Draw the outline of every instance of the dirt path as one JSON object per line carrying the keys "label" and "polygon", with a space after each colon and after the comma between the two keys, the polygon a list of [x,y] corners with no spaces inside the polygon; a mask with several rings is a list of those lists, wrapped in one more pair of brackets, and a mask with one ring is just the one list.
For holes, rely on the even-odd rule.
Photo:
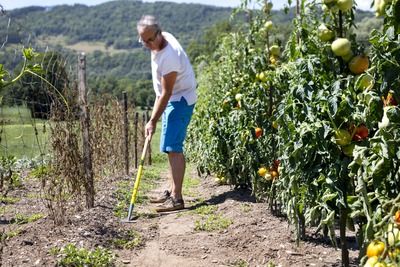
{"label": "dirt path", "polygon": [[[298,248],[295,243],[294,237],[289,226],[284,218],[279,218],[270,214],[265,203],[256,203],[248,191],[244,190],[233,191],[229,185],[217,186],[210,177],[200,183],[194,190],[193,197],[186,198],[186,209],[183,211],[164,214],[150,220],[137,220],[136,227],[145,228],[152,224],[157,230],[154,239],[147,242],[143,249],[133,255],[129,253],[120,255],[125,259],[126,266],[147,266],[151,267],[188,266],[206,267],[211,266],[268,266],[268,262],[280,266],[340,266],[340,250],[332,248],[328,240],[310,238],[310,242],[302,242]],[[226,228],[212,231],[200,231],[195,229],[196,223],[203,221],[214,215],[228,220],[232,223]],[[206,215],[200,211],[204,207],[209,208],[213,207],[214,212]],[[358,251],[349,251],[354,267]],[[162,186],[152,193],[156,194],[166,187]],[[218,224],[219,220],[215,220],[213,224]],[[151,205],[146,207],[151,210]]]}
{"label": "dirt path", "polygon": [[[6,207],[1,215],[0,231],[14,234],[1,244],[1,266],[54,266],[63,254],[54,254],[54,248],[61,248],[68,244],[74,244],[78,247],[93,249],[99,246],[107,248],[117,255],[116,266],[164,267],[255,266],[272,266],[267,263],[273,263],[277,266],[340,266],[340,250],[333,248],[328,241],[321,238],[312,237],[312,232],[308,231],[309,241],[300,243],[300,247],[296,246],[293,234],[285,219],[271,215],[265,203],[256,203],[247,190],[234,190],[228,185],[217,186],[212,177],[206,179],[198,178],[191,172],[191,186],[184,188],[186,210],[158,215],[153,212],[151,204],[136,205],[135,210],[140,217],[133,223],[125,224],[113,213],[117,204],[115,197],[116,184],[120,179],[105,182],[99,189],[95,208],[82,211],[68,218],[68,222],[60,227],[55,227],[50,219],[45,217],[33,222],[19,224],[15,223],[16,213],[27,215],[45,211],[42,201],[32,196],[39,191],[38,186],[30,184],[19,190],[13,192],[13,197],[18,197],[19,201]],[[117,246],[115,240],[130,240],[132,231],[139,235],[138,244],[130,247]],[[354,266],[359,251],[349,251]],[[161,184],[152,194],[159,192],[165,187]]]}

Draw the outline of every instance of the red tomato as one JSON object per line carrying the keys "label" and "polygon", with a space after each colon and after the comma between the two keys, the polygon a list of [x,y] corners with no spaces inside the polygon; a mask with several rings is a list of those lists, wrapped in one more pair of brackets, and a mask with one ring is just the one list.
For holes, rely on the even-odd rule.
{"label": "red tomato", "polygon": [[369,129],[363,124],[360,124],[356,129],[352,139],[355,141],[360,141],[365,139],[368,138],[369,133]]}
{"label": "red tomato", "polygon": [[255,129],[255,134],[256,138],[258,138],[262,136],[263,132],[264,131],[260,128],[258,127],[256,128]]}

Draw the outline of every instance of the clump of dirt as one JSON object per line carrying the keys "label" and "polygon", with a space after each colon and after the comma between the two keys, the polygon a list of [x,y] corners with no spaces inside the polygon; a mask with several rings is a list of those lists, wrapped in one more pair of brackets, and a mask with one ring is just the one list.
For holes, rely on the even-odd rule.
{"label": "clump of dirt", "polygon": [[[140,216],[132,223],[122,223],[120,218],[116,217],[114,212],[117,202],[115,198],[116,182],[126,178],[110,179],[98,185],[95,208],[88,210],[84,209],[67,218],[67,223],[61,226],[55,226],[50,218],[45,216],[33,222],[18,224],[15,219],[17,213],[26,215],[35,214],[46,214],[43,202],[32,196],[39,194],[39,188],[32,179],[24,188],[12,192],[12,197],[20,199],[16,203],[4,205],[0,220],[0,230],[9,236],[1,245],[1,266],[55,266],[61,255],[54,253],[55,248],[61,248],[71,243],[87,249],[102,247],[109,249],[116,255],[116,266],[197,266],[265,266],[269,263],[273,263],[277,266],[340,266],[341,252],[330,244],[329,240],[313,235],[312,228],[307,231],[308,240],[296,245],[292,228],[283,217],[277,217],[271,214],[266,203],[257,203],[248,190],[242,189],[235,190],[228,185],[216,185],[213,178],[205,178],[200,178],[200,183],[190,190],[185,198],[186,209],[158,215],[152,211],[152,204],[142,204],[135,206],[135,212]],[[358,266],[357,258],[358,250],[350,250],[351,266]],[[131,246],[125,246],[117,240],[129,240],[135,238],[131,233],[136,233],[137,242]],[[156,194],[165,188],[162,182],[152,194]]]}

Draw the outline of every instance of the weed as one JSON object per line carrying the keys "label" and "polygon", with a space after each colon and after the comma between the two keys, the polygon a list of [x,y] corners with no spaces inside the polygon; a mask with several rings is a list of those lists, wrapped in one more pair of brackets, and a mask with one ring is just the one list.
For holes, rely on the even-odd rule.
{"label": "weed", "polygon": [[232,224],[232,220],[229,219],[224,217],[219,214],[212,214],[195,221],[195,230],[200,231],[208,231],[206,232],[217,231],[222,230],[227,228]]}
{"label": "weed", "polygon": [[117,188],[115,192],[115,196],[117,200],[118,201],[116,206],[114,209],[114,213],[116,217],[120,218],[124,217],[127,209],[127,206],[130,200],[130,191],[129,191],[131,187],[129,181],[121,181],[117,183]]}
{"label": "weed", "polygon": [[247,203],[243,203],[240,205],[240,209],[244,212],[247,213],[251,211],[252,209],[251,205]]}
{"label": "weed", "polygon": [[57,256],[59,253],[60,255],[61,249],[57,247],[52,247],[51,249],[50,247],[49,253],[50,255]]}
{"label": "weed", "polygon": [[51,170],[50,166],[42,165],[41,165],[37,167],[30,172],[29,176],[35,179],[41,180],[47,176],[51,174]]}
{"label": "weed", "polygon": [[34,214],[30,216],[28,216],[21,214],[17,213],[15,216],[15,220],[14,218],[16,224],[23,224],[33,222],[40,219],[44,217],[44,215],[42,214]]}
{"label": "weed", "polygon": [[26,198],[29,199],[41,199],[41,195],[38,193],[27,193]]}
{"label": "weed", "polygon": [[[153,165],[146,170],[144,170],[136,200],[136,204],[140,203],[144,203],[148,200],[147,193],[155,188],[158,180],[160,179],[161,170],[165,169],[165,161],[164,164],[157,164]],[[130,202],[133,188],[133,181],[121,181],[117,183],[117,188],[115,194],[116,194],[117,204],[115,210],[114,208],[114,213],[117,217],[121,218],[126,215],[126,211]]]}
{"label": "weed", "polygon": [[78,248],[73,244],[67,244],[63,249],[59,251],[58,255],[63,257],[58,261],[58,266],[63,266],[68,267],[75,266],[98,267],[103,267],[114,266],[115,257],[109,250],[99,247],[92,251],[90,251],[84,248]]}
{"label": "weed", "polygon": [[237,260],[232,264],[236,267],[246,267],[250,266],[248,262],[242,259],[238,259],[240,260]]}
{"label": "weed", "polygon": [[18,229],[14,231],[6,232],[5,235],[6,239],[10,239],[14,237],[19,235],[22,231],[19,229]]}
{"label": "weed", "polygon": [[207,201],[203,198],[198,198],[194,200],[194,205],[199,206],[208,205],[204,202]]}
{"label": "weed", "polygon": [[4,216],[6,212],[7,212],[9,208],[7,206],[4,206],[0,207],[0,216]]}
{"label": "weed", "polygon": [[196,187],[200,184],[200,180],[196,178],[186,177],[185,178],[183,181],[183,191],[186,196],[195,197],[196,195],[196,193],[191,190]]}
{"label": "weed", "polygon": [[142,238],[139,232],[138,232],[134,230],[129,230],[125,237],[117,238],[112,240],[113,245],[118,249],[132,249],[141,245],[142,243]]}
{"label": "weed", "polygon": [[11,197],[7,197],[0,195],[0,203],[9,204],[14,204],[20,201],[20,198]]}
{"label": "weed", "polygon": [[16,158],[13,156],[0,156],[0,187],[1,191],[3,191],[7,192],[7,191],[16,187],[20,187],[21,185],[20,177],[18,173],[16,172],[15,167]]}
{"label": "weed", "polygon": [[217,206],[211,205],[204,205],[195,209],[194,212],[196,214],[205,216],[208,215],[214,214],[217,210]]}
{"label": "weed", "polygon": [[161,153],[154,153],[156,154],[152,155],[152,162],[153,164],[158,163],[163,163],[167,161],[166,155]]}

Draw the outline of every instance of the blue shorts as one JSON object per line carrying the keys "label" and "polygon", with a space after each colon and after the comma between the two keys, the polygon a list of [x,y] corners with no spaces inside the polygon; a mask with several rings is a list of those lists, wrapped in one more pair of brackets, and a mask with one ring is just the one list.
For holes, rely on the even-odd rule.
{"label": "blue shorts", "polygon": [[167,153],[171,152],[182,153],[183,151],[183,143],[185,139],[188,126],[192,116],[194,107],[194,104],[189,106],[186,100],[182,97],[180,101],[168,102],[167,106],[162,116],[162,127],[160,143],[160,151]]}

